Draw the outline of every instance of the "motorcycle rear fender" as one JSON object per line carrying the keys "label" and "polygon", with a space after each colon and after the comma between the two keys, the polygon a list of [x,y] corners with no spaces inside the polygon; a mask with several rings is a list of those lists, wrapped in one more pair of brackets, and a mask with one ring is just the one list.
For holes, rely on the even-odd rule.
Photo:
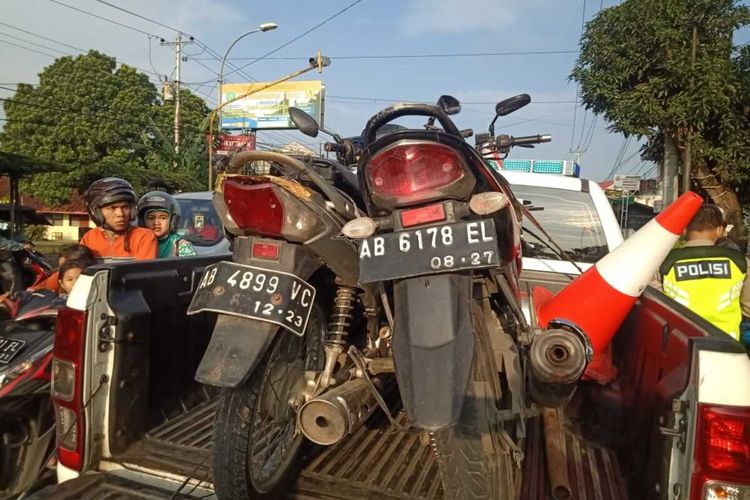
{"label": "motorcycle rear fender", "polygon": [[[272,323],[219,314],[210,341],[196,372],[195,380],[203,384],[221,387],[233,388],[242,384],[260,361],[281,327]],[[234,242],[234,262],[290,273],[304,280],[310,279],[313,273],[323,266],[323,262],[311,251],[304,246],[292,244],[277,240],[266,240],[255,237],[237,237]],[[278,261],[252,258],[252,242],[279,244],[280,250]]]}
{"label": "motorcycle rear fender", "polygon": [[417,427],[429,430],[435,430],[456,424],[459,419],[471,372],[474,352],[471,311],[472,278],[470,274],[458,273],[426,276],[401,280],[394,285],[394,299],[395,313],[394,320],[393,353],[397,380],[404,406],[411,423]]}

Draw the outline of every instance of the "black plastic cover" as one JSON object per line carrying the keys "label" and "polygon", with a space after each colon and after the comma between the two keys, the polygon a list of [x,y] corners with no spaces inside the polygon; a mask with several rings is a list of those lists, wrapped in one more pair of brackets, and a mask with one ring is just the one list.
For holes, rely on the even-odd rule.
{"label": "black plastic cover", "polygon": [[406,279],[394,284],[394,301],[395,309],[393,346],[397,380],[404,406],[410,421],[414,426],[430,430],[436,430],[457,423],[461,410],[471,372],[474,347],[471,316],[471,301],[472,279],[470,274],[456,273]]}

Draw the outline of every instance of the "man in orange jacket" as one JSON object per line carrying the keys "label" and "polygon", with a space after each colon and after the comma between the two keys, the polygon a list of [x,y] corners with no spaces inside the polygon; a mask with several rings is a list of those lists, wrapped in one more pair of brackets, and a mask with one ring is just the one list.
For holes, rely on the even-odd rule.
{"label": "man in orange jacket", "polygon": [[130,183],[121,178],[109,177],[98,180],[91,184],[84,194],[84,199],[90,216],[98,227],[87,232],[79,242],[90,248],[96,259],[104,261],[155,259],[157,255],[158,243],[152,231],[133,225],[136,215],[136,194]]}
{"label": "man in orange jacket", "polygon": [[[79,243],[89,249],[96,260],[106,262],[125,260],[141,260],[156,259],[158,244],[153,232],[147,229],[132,225],[136,215],[136,197],[134,189],[130,183],[120,178],[109,177],[98,180],[91,184],[84,194],[84,199],[90,216],[98,226],[85,234]],[[59,278],[57,270],[33,290],[46,289],[59,292]]]}

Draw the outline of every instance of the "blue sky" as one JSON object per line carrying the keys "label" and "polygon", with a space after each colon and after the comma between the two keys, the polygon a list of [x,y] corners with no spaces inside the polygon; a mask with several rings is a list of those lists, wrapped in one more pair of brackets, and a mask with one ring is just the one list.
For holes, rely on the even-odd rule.
{"label": "blue sky", "polygon": [[[577,51],[583,12],[588,20],[600,9],[619,2],[604,0],[363,0],[349,10],[275,54],[247,67],[244,72],[263,82],[301,68],[318,49],[332,58],[332,65],[321,74],[311,73],[302,78],[324,80],[327,95],[326,126],[346,135],[357,134],[371,115],[389,104],[385,100],[418,100],[432,102],[441,94],[452,94],[465,103],[462,113],[455,118],[459,126],[484,132],[493,115],[495,101],[524,91],[536,102],[498,122],[497,131],[517,135],[552,133],[553,142],[533,150],[515,151],[514,157],[569,158],[571,148],[588,146],[580,160],[584,176],[600,181],[608,174],[619,156],[624,160],[620,172],[656,172],[652,165],[641,164],[634,141],[621,153],[624,137],[606,132],[606,123],[575,106],[576,83],[567,81],[577,53],[533,55],[391,59],[336,59],[345,56],[399,55],[549,51]],[[96,48],[127,63],[159,73],[171,74],[174,64],[174,53],[135,29],[171,40],[177,35],[171,29],[153,24],[94,0],[58,0],[63,3],[135,28],[127,29],[48,0],[2,0],[0,8],[0,56],[0,83],[36,82],[38,72],[54,58],[27,50],[33,49],[53,55],[78,53],[74,49],[18,31],[7,24],[80,49]],[[231,64],[242,65],[249,61],[236,58],[258,57],[290,40],[352,3],[354,0],[290,1],[106,0],[110,3],[191,34],[222,56],[234,38],[261,23],[271,21],[279,24],[279,30],[251,35],[239,42],[230,55]],[[183,65],[183,82],[210,82],[192,89],[210,96],[209,104],[215,104],[218,60],[198,44],[185,47],[189,58]],[[260,132],[257,140],[274,144],[296,138],[309,144],[318,142],[294,132]],[[233,73],[226,78],[231,82],[247,81],[243,74]],[[9,97],[13,93],[0,89],[0,97]]]}

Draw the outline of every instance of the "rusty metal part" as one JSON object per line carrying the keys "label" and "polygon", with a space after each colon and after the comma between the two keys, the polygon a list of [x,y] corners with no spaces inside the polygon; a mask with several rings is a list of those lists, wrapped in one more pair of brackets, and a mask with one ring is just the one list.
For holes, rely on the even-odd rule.
{"label": "rusty metal part", "polygon": [[337,443],[346,436],[354,432],[379,407],[375,396],[364,379],[353,379],[337,387],[306,403],[298,412],[298,425],[301,431],[310,441],[323,445],[331,445]]}
{"label": "rusty metal part", "polygon": [[395,367],[394,362],[392,357],[381,357],[377,358],[367,358],[367,365],[370,372],[374,374],[385,373],[395,373]]}
{"label": "rusty metal part", "polygon": [[535,337],[532,343],[529,356],[530,374],[530,391],[533,399],[542,406],[553,407],[561,406],[569,401],[575,391],[578,381],[585,371],[589,358],[585,337],[572,331],[554,328],[544,331]]}
{"label": "rusty metal part", "polygon": [[551,488],[551,495],[554,500],[567,500],[572,498],[572,492],[568,476],[566,442],[563,426],[563,420],[564,418],[562,410],[558,408],[554,409],[546,408],[542,411],[546,449],[547,465],[547,473]]}

